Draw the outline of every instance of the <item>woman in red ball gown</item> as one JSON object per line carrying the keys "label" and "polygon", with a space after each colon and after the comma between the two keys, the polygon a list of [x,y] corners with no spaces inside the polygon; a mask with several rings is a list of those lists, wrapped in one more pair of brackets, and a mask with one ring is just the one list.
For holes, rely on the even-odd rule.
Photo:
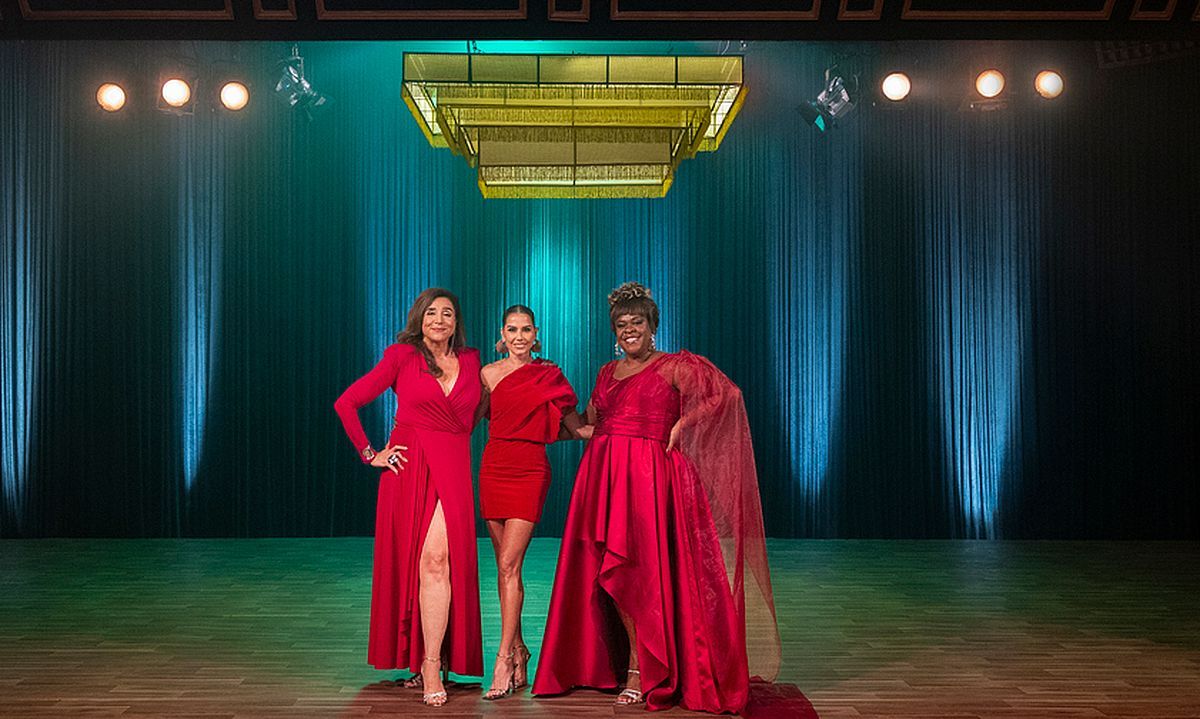
{"label": "woman in red ball gown", "polygon": [[560,694],[576,687],[612,689],[625,685],[615,700],[619,704],[646,703],[651,710],[679,704],[694,711],[738,712],[747,705],[750,675],[772,680],[778,671],[780,655],[753,454],[740,390],[706,359],[687,352],[663,353],[653,346],[659,309],[644,286],[629,282],[610,294],[610,320],[623,358],[602,367],[587,409],[589,425],[580,434],[592,435],[578,472],[565,527],[534,691],[538,695]]}
{"label": "woman in red ball gown", "polygon": [[508,356],[483,368],[482,379],[488,399],[489,439],[484,451],[479,476],[480,503],[496,556],[502,630],[491,686],[484,699],[499,699],[526,685],[529,654],[521,633],[521,613],[524,595],[522,565],[535,524],[539,520],[550,483],[550,468],[544,447],[561,436],[574,437],[582,422],[576,411],[577,397],[558,366],[533,358],[532,353],[540,350],[533,310],[520,304],[505,309],[497,351],[506,351]]}
{"label": "woman in red ball gown", "polygon": [[[385,470],[380,477],[377,505],[368,661],[378,669],[405,667],[418,674],[411,684],[425,686],[424,703],[441,707],[447,697],[439,671],[444,667],[463,675],[482,675],[482,651],[474,509],[472,491],[469,440],[482,394],[479,351],[466,347],[458,299],[447,290],[432,288],[421,293],[409,311],[407,323],[374,369],[351,385],[334,404],[347,434],[365,462]],[[390,388],[396,393],[395,425],[384,450],[377,452],[371,448],[356,411]]]}

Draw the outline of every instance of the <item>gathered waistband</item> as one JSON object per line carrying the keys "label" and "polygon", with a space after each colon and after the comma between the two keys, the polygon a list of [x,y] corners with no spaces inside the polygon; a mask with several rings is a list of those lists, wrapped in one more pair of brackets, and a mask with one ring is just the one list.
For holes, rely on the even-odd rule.
{"label": "gathered waistband", "polygon": [[599,436],[618,436],[639,438],[666,444],[670,436],[648,436],[643,432],[639,432],[632,430],[622,430],[618,428],[603,428],[598,425],[594,433]]}

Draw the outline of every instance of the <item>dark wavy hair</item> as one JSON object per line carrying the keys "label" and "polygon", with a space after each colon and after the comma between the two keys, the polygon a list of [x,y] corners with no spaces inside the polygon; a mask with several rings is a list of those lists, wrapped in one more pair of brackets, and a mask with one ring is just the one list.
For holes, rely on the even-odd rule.
{"label": "dark wavy hair", "polygon": [[610,325],[615,334],[617,318],[625,314],[640,315],[646,318],[652,335],[656,330],[659,324],[659,309],[648,288],[638,282],[626,282],[610,292],[608,299],[610,307]]}
{"label": "dark wavy hair", "polygon": [[[529,316],[531,322],[536,328],[536,320],[534,312],[527,305],[519,304],[513,304],[504,310],[502,317],[502,328],[510,314],[524,314]],[[496,344],[496,352],[503,353],[505,348],[505,344],[502,337]],[[534,352],[540,353],[542,349],[540,340],[536,340],[531,349]]]}
{"label": "dark wavy hair", "polygon": [[449,341],[450,352],[456,352],[465,346],[465,330],[459,300],[455,294],[443,288],[433,287],[425,290],[419,294],[408,311],[406,325],[396,336],[396,342],[413,346],[424,356],[430,373],[435,377],[440,377],[443,373],[425,342],[422,327],[424,314],[436,299],[444,297],[451,302],[454,312],[456,324],[455,330]]}

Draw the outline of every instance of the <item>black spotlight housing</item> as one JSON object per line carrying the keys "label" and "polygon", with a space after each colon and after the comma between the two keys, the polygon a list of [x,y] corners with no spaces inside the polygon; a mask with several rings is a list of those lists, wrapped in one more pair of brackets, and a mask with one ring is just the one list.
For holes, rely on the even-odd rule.
{"label": "black spotlight housing", "polygon": [[280,76],[274,88],[276,94],[286,105],[303,112],[311,120],[315,112],[328,104],[329,98],[315,89],[305,75],[304,58],[299,54],[298,45],[293,45],[291,55],[280,61]]}
{"label": "black spotlight housing", "polygon": [[836,66],[825,70],[825,86],[814,100],[802,104],[798,111],[804,120],[822,132],[836,126],[838,120],[845,118],[854,108],[857,100],[858,86],[857,76],[849,76],[849,79],[838,73]]}

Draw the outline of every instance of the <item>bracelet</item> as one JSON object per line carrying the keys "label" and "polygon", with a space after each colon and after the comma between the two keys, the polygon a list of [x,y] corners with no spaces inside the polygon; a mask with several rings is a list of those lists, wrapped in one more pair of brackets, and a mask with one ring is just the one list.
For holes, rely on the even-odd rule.
{"label": "bracelet", "polygon": [[376,453],[370,445],[368,445],[359,452],[363,462],[368,464],[376,457]]}

